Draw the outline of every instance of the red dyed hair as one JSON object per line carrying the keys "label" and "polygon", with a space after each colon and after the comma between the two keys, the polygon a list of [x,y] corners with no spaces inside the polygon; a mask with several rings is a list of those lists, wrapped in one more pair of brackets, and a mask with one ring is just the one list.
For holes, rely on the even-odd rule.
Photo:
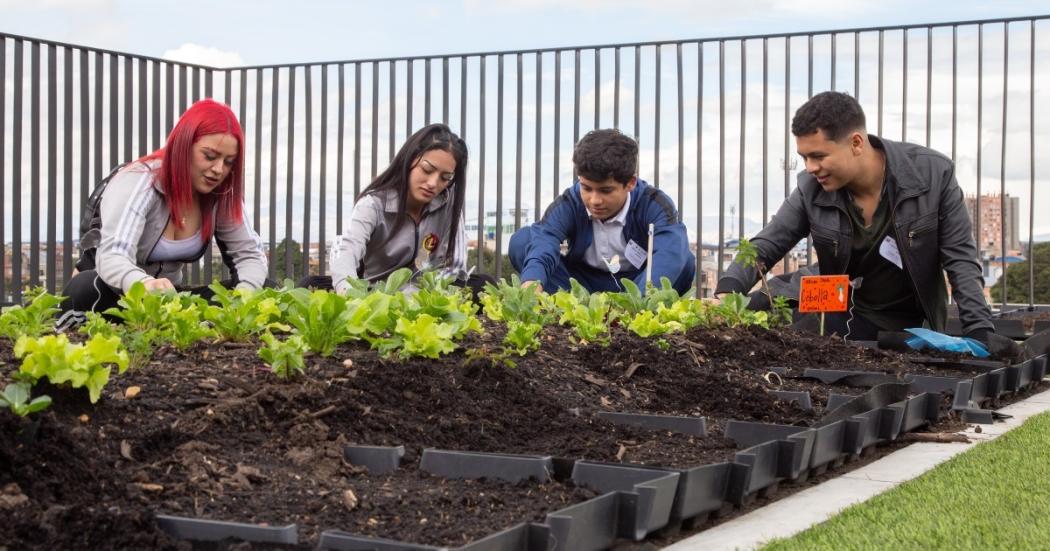
{"label": "red dyed hair", "polygon": [[213,134],[230,134],[236,138],[238,145],[238,153],[228,176],[211,194],[200,196],[200,204],[202,219],[201,236],[204,241],[210,240],[215,224],[212,218],[213,207],[218,203],[217,216],[238,223],[242,221],[244,136],[241,127],[233,111],[225,104],[209,99],[205,99],[195,103],[180,117],[168,137],[164,147],[138,160],[141,161],[160,160],[160,166],[154,171],[164,193],[172,220],[178,228],[182,228],[182,213],[191,203],[194,192],[190,172],[193,156],[193,145],[202,137]]}

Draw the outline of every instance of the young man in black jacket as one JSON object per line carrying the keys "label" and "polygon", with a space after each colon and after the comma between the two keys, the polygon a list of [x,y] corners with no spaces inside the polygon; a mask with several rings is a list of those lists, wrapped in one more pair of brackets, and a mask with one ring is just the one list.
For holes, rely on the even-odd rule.
{"label": "young man in black jacket", "polygon": [[[947,294],[943,272],[947,272],[965,334],[985,342],[992,331],[991,312],[984,299],[982,271],[963,194],[955,178],[953,162],[944,155],[918,145],[896,142],[866,134],[864,113],[855,99],[840,92],[825,92],[813,97],[796,112],[791,125],[798,152],[805,163],[805,171],[799,174],[797,186],[768,225],[752,239],[764,267],[772,266],[803,238],[811,234],[821,274],[847,274],[860,285],[853,290],[849,313],[829,316],[826,330],[856,340],[874,340],[879,330],[896,331],[925,324],[937,331],[945,330]],[[747,292],[759,278],[755,268],[733,263],[719,282],[715,293]]]}

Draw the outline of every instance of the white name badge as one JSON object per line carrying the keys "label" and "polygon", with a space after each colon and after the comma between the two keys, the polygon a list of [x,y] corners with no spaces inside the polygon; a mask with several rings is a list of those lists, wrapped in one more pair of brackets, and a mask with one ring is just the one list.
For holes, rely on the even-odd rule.
{"label": "white name badge", "polygon": [[644,264],[647,258],[647,251],[632,240],[628,242],[628,243],[624,254],[628,261],[637,268],[641,268]]}
{"label": "white name badge", "polygon": [[896,241],[891,236],[887,235],[880,245],[879,250],[880,255],[895,265],[900,269],[903,269],[901,255]]}

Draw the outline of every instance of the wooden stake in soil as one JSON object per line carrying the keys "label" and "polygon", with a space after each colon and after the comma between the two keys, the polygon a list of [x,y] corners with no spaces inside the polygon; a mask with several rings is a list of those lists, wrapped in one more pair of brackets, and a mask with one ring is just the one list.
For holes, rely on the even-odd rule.
{"label": "wooden stake in soil", "polygon": [[647,258],[646,281],[647,287],[653,284],[652,279],[652,262],[653,252],[654,230],[654,224],[650,223],[648,227],[648,235]]}

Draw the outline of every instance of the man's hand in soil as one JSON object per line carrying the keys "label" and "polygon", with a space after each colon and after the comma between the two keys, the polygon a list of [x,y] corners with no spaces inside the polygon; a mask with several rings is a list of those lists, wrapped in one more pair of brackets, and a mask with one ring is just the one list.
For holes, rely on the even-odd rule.
{"label": "man's hand in soil", "polygon": [[526,281],[521,283],[521,288],[533,288],[536,293],[539,294],[543,292],[543,288],[541,283],[534,280]]}
{"label": "man's hand in soil", "polygon": [[172,282],[167,278],[159,278],[145,281],[143,283],[146,290],[152,292],[160,292],[175,291],[175,288]]}

